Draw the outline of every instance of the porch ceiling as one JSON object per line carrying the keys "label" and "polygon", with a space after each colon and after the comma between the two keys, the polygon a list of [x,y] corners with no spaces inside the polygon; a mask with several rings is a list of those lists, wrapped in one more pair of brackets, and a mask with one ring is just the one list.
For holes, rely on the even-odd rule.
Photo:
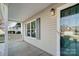
{"label": "porch ceiling", "polygon": [[9,16],[8,14],[9,20],[16,21],[22,21],[25,17],[26,19],[32,16],[38,12],[42,10],[52,4],[50,3],[9,3],[8,6],[8,10]]}

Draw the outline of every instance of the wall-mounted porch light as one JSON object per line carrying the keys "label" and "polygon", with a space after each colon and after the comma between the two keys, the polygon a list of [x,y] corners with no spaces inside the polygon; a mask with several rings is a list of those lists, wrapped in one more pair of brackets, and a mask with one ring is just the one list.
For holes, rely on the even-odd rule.
{"label": "wall-mounted porch light", "polygon": [[51,11],[50,11],[52,16],[56,15],[55,14],[55,9],[53,8],[52,7]]}

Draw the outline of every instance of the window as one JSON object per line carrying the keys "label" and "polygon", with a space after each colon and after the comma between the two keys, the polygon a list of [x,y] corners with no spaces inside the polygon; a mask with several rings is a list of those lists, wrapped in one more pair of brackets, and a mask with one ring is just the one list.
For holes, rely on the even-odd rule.
{"label": "window", "polygon": [[21,23],[17,23],[16,26],[17,27],[21,27]]}
{"label": "window", "polygon": [[40,19],[39,17],[36,21],[36,30],[37,34],[36,32],[36,38],[39,39],[40,39]]}
{"label": "window", "polygon": [[28,23],[27,26],[27,36],[30,36],[30,23]]}
{"label": "window", "polygon": [[31,37],[36,37],[36,29],[35,31],[36,27],[35,29],[36,25],[35,27],[35,21],[34,21],[32,22],[31,23]]}
{"label": "window", "polygon": [[[36,19],[32,21],[31,20],[28,24],[27,22],[27,36],[30,37],[40,39],[40,18]],[[26,27],[26,26],[25,25],[25,27]],[[26,29],[25,28],[25,30],[26,30]]]}
{"label": "window", "polygon": [[62,14],[60,20],[60,27],[61,31],[60,32],[60,53],[61,51],[60,55],[65,56],[79,56],[79,4],[72,6],[63,10],[62,10],[60,14]]}

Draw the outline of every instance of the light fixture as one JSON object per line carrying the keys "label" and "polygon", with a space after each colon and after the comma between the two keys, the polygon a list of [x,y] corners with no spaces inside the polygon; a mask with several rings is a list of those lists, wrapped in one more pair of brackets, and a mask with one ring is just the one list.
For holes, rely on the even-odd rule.
{"label": "light fixture", "polygon": [[52,7],[51,11],[50,11],[52,16],[56,15],[55,14],[55,9],[53,8]]}

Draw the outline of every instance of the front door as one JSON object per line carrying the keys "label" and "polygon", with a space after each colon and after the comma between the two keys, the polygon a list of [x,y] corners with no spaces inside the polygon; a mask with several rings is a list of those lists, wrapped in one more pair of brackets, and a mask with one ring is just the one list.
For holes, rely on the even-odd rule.
{"label": "front door", "polygon": [[61,13],[60,27],[61,32],[60,33],[60,54],[64,56],[72,56],[79,55],[79,4],[77,4],[73,6],[65,9],[63,10],[61,10],[60,15]]}

